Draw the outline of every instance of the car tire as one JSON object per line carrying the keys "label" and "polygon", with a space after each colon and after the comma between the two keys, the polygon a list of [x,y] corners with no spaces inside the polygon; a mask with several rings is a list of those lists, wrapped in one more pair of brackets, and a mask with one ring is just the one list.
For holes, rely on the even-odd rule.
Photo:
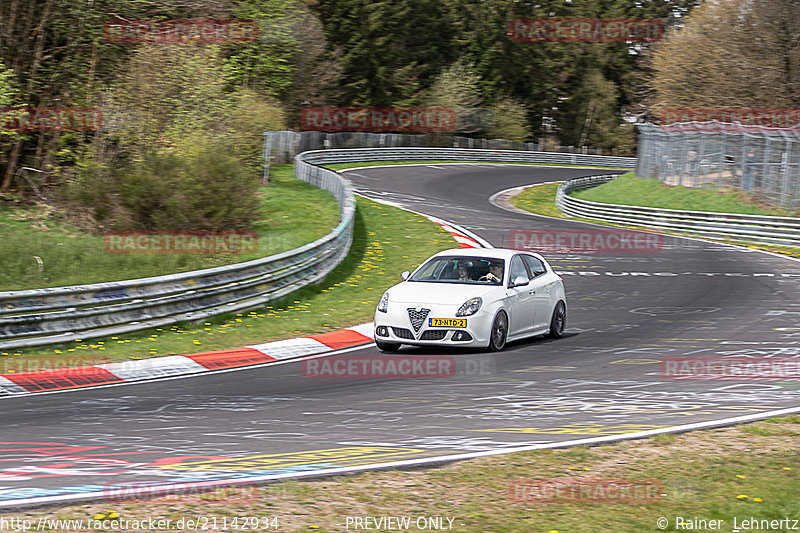
{"label": "car tire", "polygon": [[566,325],[566,307],[564,301],[559,301],[554,309],[553,314],[551,318],[549,330],[546,337],[556,339],[563,337],[564,332]]}
{"label": "car tire", "polygon": [[500,351],[505,347],[508,331],[508,317],[504,311],[500,311],[495,317],[492,325],[488,347],[489,351]]}
{"label": "car tire", "polygon": [[389,342],[379,341],[375,341],[378,349],[382,352],[387,352],[389,353],[398,351],[401,345],[402,344]]}

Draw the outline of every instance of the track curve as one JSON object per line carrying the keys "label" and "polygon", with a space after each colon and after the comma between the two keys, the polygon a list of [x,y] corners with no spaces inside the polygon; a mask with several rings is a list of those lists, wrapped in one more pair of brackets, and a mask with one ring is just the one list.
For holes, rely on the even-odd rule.
{"label": "track curve", "polygon": [[[640,254],[554,254],[547,257],[564,275],[570,304],[567,337],[556,341],[537,339],[514,343],[498,354],[448,352],[416,348],[402,351],[405,355],[452,354],[463,372],[445,380],[324,380],[303,378],[298,362],[148,383],[3,399],[0,506],[102,495],[106,487],[127,482],[182,482],[262,479],[366,468],[372,465],[490,452],[597,437],[610,437],[679,425],[705,423],[800,406],[798,382],[693,381],[662,380],[657,361],[666,356],[742,356],[755,358],[800,357],[800,263],[784,257],[683,238],[664,237],[661,252]],[[508,245],[509,232],[517,229],[585,227],[582,223],[530,216],[502,210],[487,201],[492,194],[509,187],[608,172],[608,170],[507,165],[436,165],[352,169],[346,173],[361,194],[458,223],[496,246]],[[363,356],[379,355],[374,346],[349,352]]]}

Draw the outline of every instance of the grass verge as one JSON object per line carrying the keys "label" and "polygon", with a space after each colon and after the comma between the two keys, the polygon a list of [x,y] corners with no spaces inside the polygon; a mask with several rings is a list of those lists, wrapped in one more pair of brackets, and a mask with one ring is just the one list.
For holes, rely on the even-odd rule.
{"label": "grass verge", "polygon": [[106,338],[57,346],[0,352],[7,368],[39,368],[84,366],[98,363],[167,355],[210,351],[292,337],[321,333],[360,323],[371,321],[378,301],[386,288],[398,281],[401,271],[412,269],[435,252],[456,246],[449,233],[421,216],[358,197],[353,244],[346,260],[319,285],[305,288],[285,300],[258,310],[210,320],[200,325],[183,324],[147,331],[140,334]]}
{"label": "grass verge", "polygon": [[[545,184],[526,188],[519,194],[511,198],[510,202],[514,206],[536,214],[571,220],[583,221],[613,227],[624,227],[628,229],[639,229],[652,232],[652,228],[633,226],[624,226],[591,219],[567,216],[555,206],[555,201],[558,184]],[[738,245],[794,257],[800,257],[800,249],[792,247],[752,243],[753,242],[730,239],[714,238],[706,236],[695,237],[721,243]],[[663,233],[680,236],[694,236],[688,233],[659,230]],[[627,205],[640,205],[628,203]]]}
{"label": "grass verge", "polygon": [[707,189],[665,185],[656,178],[647,179],[637,178],[633,172],[628,172],[612,181],[592,188],[574,192],[573,196],[588,201],[669,209],[761,215],[792,216],[790,212],[783,209],[771,207],[765,204],[754,194],[732,189]]}
{"label": "grass verge", "polygon": [[338,205],[331,194],[294,178],[293,165],[277,165],[272,167],[270,175],[271,185],[259,188],[260,216],[253,228],[258,237],[258,248],[251,254],[174,254],[110,253],[106,252],[102,235],[92,235],[67,224],[49,209],[42,207],[36,208],[0,207],[0,240],[3,252],[0,261],[0,290],[16,290],[81,284],[140,278],[214,267],[259,258],[295,248],[324,236],[338,223],[339,216]]}
{"label": "grass verge", "polygon": [[[244,516],[276,519],[280,531],[295,532],[307,531],[334,532],[346,530],[347,517],[409,517],[413,525],[419,517],[443,517],[445,527],[452,518],[452,531],[471,532],[570,533],[668,531],[732,531],[735,518],[741,530],[791,531],[790,527],[742,528],[743,520],[800,519],[800,471],[796,441],[800,436],[800,417],[794,415],[732,427],[595,446],[518,453],[459,462],[432,469],[370,472],[351,476],[308,481],[286,481],[260,488],[257,501],[232,504],[211,492],[202,503],[181,503],[179,496],[168,502],[157,502],[55,506],[27,513],[35,521],[43,517],[66,519],[86,519],[113,509],[121,520],[170,519],[173,525],[182,518],[216,517],[218,522]],[[619,496],[603,502],[591,499],[546,501],[531,499],[536,493],[516,490],[526,482],[562,479],[592,488],[607,480],[628,481],[638,486],[656,485],[653,498],[641,504]],[[699,520],[722,520],[721,528],[697,526]],[[658,519],[666,519],[666,527],[658,528]],[[374,531],[390,531],[377,526]]]}

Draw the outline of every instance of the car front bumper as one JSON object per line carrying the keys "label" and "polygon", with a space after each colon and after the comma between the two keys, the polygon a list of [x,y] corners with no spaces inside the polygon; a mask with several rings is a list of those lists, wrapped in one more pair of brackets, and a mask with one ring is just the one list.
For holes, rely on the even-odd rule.
{"label": "car front bumper", "polygon": [[[483,347],[488,346],[494,315],[482,309],[473,315],[466,317],[456,317],[454,306],[434,306],[428,305],[423,307],[430,310],[417,331],[409,317],[408,308],[414,309],[413,305],[407,304],[401,308],[384,313],[376,311],[374,322],[376,341],[413,345],[421,345]],[[434,326],[430,323],[432,318],[466,320],[466,327],[440,326]],[[400,308],[401,304],[395,304],[391,307]]]}

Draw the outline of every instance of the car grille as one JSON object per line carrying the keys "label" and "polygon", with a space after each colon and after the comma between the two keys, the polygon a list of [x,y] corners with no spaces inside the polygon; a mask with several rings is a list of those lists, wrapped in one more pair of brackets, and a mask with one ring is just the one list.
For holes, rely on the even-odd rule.
{"label": "car grille", "polygon": [[415,332],[419,332],[422,326],[430,311],[430,309],[423,308],[418,311],[414,308],[408,308],[407,310],[410,321],[413,327]]}
{"label": "car grille", "polygon": [[393,327],[392,329],[395,336],[399,338],[408,339],[414,339],[414,337],[410,330],[403,328]]}
{"label": "car grille", "polygon": [[448,331],[449,330],[428,330],[423,332],[419,340],[431,340],[436,341],[444,339]]}

